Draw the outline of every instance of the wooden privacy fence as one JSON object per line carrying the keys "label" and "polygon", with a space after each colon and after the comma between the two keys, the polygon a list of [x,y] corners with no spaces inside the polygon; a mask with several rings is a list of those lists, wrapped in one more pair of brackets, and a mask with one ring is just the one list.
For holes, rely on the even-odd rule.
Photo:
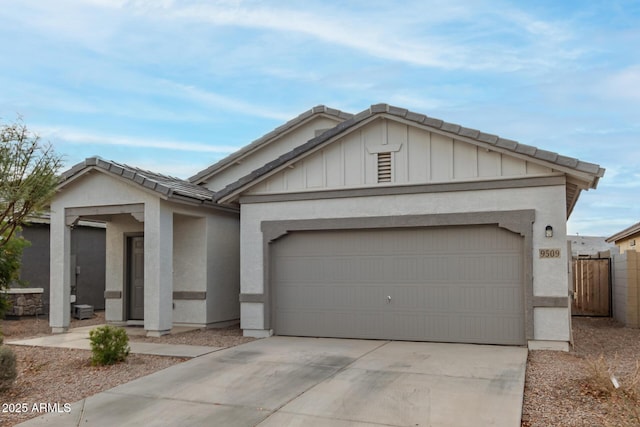
{"label": "wooden privacy fence", "polygon": [[610,258],[599,258],[595,259],[574,259],[572,263],[573,273],[573,296],[572,315],[595,316],[610,316],[611,299],[610,262]]}

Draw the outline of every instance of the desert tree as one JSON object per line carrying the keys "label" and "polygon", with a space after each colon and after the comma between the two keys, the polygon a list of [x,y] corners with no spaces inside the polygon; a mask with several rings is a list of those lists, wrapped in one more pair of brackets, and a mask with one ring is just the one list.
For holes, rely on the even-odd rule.
{"label": "desert tree", "polygon": [[[53,149],[51,145],[42,143],[40,137],[28,129],[21,119],[19,118],[13,122],[0,124],[0,290],[7,288],[18,279],[22,250],[29,244],[19,234],[20,227],[27,223],[29,218],[44,213],[53,196],[58,182],[58,173],[62,164],[62,159]],[[3,293],[0,293],[0,316],[6,306]]]}

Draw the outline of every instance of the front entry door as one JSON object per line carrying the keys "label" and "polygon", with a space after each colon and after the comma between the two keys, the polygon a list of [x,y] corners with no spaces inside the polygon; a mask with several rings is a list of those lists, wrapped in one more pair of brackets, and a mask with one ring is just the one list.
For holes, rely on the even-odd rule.
{"label": "front entry door", "polygon": [[128,320],[144,320],[144,236],[131,236],[127,238],[127,277],[128,299]]}

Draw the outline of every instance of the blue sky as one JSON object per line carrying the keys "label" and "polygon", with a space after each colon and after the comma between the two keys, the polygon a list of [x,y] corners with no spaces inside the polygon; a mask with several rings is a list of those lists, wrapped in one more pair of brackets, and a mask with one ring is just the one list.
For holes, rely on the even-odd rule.
{"label": "blue sky", "polygon": [[5,123],[21,115],[25,123],[64,156],[67,167],[94,155],[186,178],[318,103],[356,113],[375,103],[383,102],[601,165],[607,170],[596,191],[583,192],[569,223],[569,233],[608,236],[640,220],[640,4],[637,0],[541,1],[530,2],[490,0],[320,1],[170,0],[0,1],[0,117]]}

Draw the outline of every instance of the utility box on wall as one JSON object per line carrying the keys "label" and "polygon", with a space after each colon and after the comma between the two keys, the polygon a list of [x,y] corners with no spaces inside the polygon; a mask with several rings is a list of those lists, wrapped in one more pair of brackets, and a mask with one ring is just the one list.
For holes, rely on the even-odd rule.
{"label": "utility box on wall", "polygon": [[89,305],[81,304],[79,305],[74,305],[73,308],[73,316],[77,319],[81,319],[79,320],[92,318],[94,313],[93,306]]}

